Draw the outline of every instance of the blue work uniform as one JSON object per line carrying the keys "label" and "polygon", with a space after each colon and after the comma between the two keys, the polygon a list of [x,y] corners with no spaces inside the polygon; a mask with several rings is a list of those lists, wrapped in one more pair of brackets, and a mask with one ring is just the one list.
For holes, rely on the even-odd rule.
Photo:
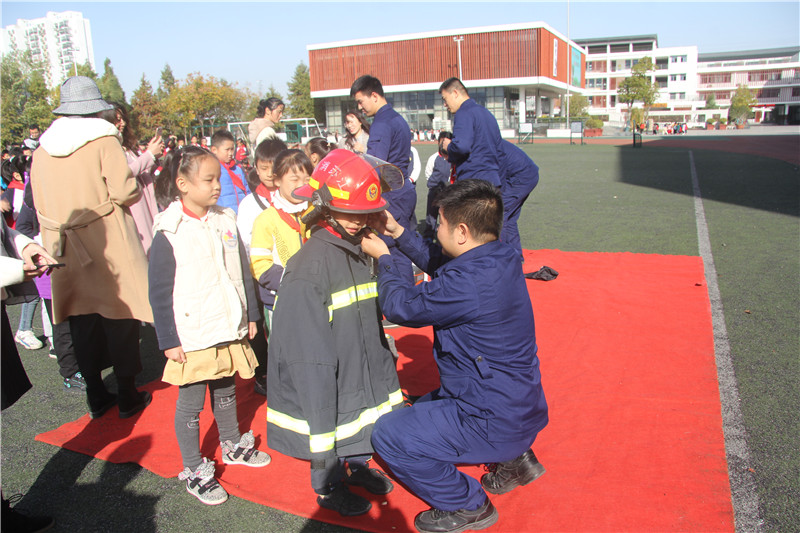
{"label": "blue work uniform", "polygon": [[377,421],[372,438],[373,446],[397,477],[417,495],[435,508],[447,511],[479,508],[487,497],[478,480],[457,470],[454,464],[506,462],[525,452],[548,421],[548,409],[541,383],[535,338],[534,316],[521,265],[514,250],[501,241],[493,241],[477,247],[453,259],[446,259],[438,245],[426,245],[418,234],[406,231],[396,241],[399,249],[433,277],[431,281],[415,286],[405,282],[387,256],[379,258],[378,291],[380,307],[388,320],[409,327],[434,326],[433,354],[440,374],[440,387],[419,400],[411,407],[384,415]]}
{"label": "blue work uniform", "polygon": [[453,117],[453,138],[447,149],[448,160],[456,166],[456,174],[457,180],[468,179],[482,179],[491,183],[497,187],[501,186],[501,175],[499,159],[500,145],[502,139],[496,118],[487,110],[470,99],[466,99]]}
{"label": "blue work uniform", "polygon": [[517,223],[524,203],[539,181],[539,168],[522,149],[506,140],[502,140],[500,154],[501,171],[504,177],[501,189],[504,209],[504,220],[500,236],[500,240],[506,243],[513,248],[522,256],[522,250],[518,227]]}
{"label": "blue work uniform", "polygon": [[434,201],[439,192],[450,184],[450,180],[451,164],[440,155],[437,154],[434,163],[434,167],[430,177],[427,178],[427,184],[428,192],[426,210],[426,215],[427,231],[432,238],[437,223],[438,213],[438,209],[433,206]]}
{"label": "blue work uniform", "polygon": [[[409,179],[411,166],[411,132],[407,122],[389,104],[385,104],[375,114],[370,129],[367,147],[367,154],[381,159],[398,167],[402,172],[405,179],[403,187],[397,190],[382,193],[382,197],[386,199],[389,205],[388,210],[397,221],[407,230],[416,231],[417,222],[415,213],[417,197],[415,186]],[[413,280],[413,271],[409,260],[396,252],[393,240],[389,238],[384,238],[393,256],[403,267],[404,274]]]}

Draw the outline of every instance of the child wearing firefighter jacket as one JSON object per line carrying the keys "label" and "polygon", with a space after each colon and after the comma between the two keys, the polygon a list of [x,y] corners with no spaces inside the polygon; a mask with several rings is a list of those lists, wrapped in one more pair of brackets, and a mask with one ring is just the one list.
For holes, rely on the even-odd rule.
{"label": "child wearing firefighter jacket", "polygon": [[[403,400],[393,359],[382,328],[372,263],[359,246],[368,214],[383,210],[388,203],[381,196],[381,184],[370,158],[337,148],[318,164],[308,185],[294,191],[295,197],[310,201],[314,208],[304,220],[312,227],[310,239],[287,263],[275,305],[269,346],[267,434],[269,446],[283,454],[311,461],[311,483],[320,506],[350,517],[366,513],[371,507],[370,501],[348,490],[348,485],[358,485],[375,494],[387,494],[394,486],[380,471],[368,467],[366,463],[373,451],[370,441],[373,425],[380,416],[402,406]],[[384,163],[381,174],[402,176],[396,168]]]}

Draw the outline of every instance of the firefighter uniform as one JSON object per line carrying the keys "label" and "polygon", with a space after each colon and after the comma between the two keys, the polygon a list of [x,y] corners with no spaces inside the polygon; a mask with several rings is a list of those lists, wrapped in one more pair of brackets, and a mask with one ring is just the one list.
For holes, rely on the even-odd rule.
{"label": "firefighter uniform", "polygon": [[374,448],[391,468],[394,475],[434,508],[446,511],[479,508],[485,501],[486,495],[479,481],[458,471],[454,464],[504,462],[518,457],[529,448],[538,433],[548,422],[548,410],[540,379],[532,308],[519,260],[511,247],[499,241],[488,242],[448,261],[437,245],[427,247],[416,233],[406,231],[397,239],[398,249],[433,277],[430,282],[412,286],[403,281],[388,255],[379,259],[378,291],[381,308],[388,320],[414,328],[433,324],[434,332],[433,354],[440,373],[441,387],[417,401],[412,407],[387,414],[377,421],[372,438]]}
{"label": "firefighter uniform", "polygon": [[517,223],[524,203],[539,181],[539,168],[523,150],[508,141],[503,140],[500,145],[500,156],[501,172],[504,176],[501,189],[504,209],[504,221],[499,239],[509,245],[522,255],[522,248]]}

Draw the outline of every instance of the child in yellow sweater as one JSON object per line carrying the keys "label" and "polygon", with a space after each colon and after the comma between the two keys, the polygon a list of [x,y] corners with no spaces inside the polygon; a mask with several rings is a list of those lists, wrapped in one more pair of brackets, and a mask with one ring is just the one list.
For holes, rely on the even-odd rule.
{"label": "child in yellow sweater", "polygon": [[257,217],[253,225],[250,253],[251,271],[258,285],[261,299],[267,310],[266,320],[268,329],[276,295],[286,263],[290,257],[296,253],[307,239],[308,231],[300,219],[307,206],[307,202],[296,199],[291,194],[295,189],[308,183],[314,168],[307,155],[301,150],[292,149],[281,152],[275,160],[273,170],[274,182],[278,189],[272,205]]}

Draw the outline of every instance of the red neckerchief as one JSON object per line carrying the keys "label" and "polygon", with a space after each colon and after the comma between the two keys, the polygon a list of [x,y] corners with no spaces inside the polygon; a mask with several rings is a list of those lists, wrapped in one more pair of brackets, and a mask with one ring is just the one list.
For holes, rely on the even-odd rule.
{"label": "red neckerchief", "polygon": [[255,193],[266,199],[271,200],[271,191],[262,183],[260,183],[255,190]]}
{"label": "red neckerchief", "polygon": [[325,220],[318,222],[319,226],[325,229],[333,235],[341,239],[343,237],[326,221]]}
{"label": "red neckerchief", "polygon": [[307,239],[303,233],[302,229],[297,218],[294,216],[286,212],[277,206],[273,206],[276,210],[282,220],[291,228],[300,234],[301,239],[302,243],[306,243]]}
{"label": "red neckerchief", "polygon": [[[234,187],[239,189],[244,192],[246,192],[245,186],[241,179],[233,170],[236,166],[236,160],[232,160],[228,163],[221,163],[223,167],[227,170],[229,174]],[[239,199],[238,192],[234,189],[236,195],[237,203],[238,204],[240,200]]]}
{"label": "red neckerchief", "polygon": [[451,171],[449,180],[451,185],[455,183],[456,179],[456,167],[454,163],[452,166],[451,164]]}
{"label": "red neckerchief", "polygon": [[186,208],[186,207],[182,200],[181,199],[182,210],[183,208],[183,213],[190,217],[198,220],[202,220],[202,218],[193,212]]}
{"label": "red neckerchief", "polygon": [[16,180],[12,180],[7,186],[8,189],[13,189],[24,190],[25,186],[23,182],[21,181]]}

